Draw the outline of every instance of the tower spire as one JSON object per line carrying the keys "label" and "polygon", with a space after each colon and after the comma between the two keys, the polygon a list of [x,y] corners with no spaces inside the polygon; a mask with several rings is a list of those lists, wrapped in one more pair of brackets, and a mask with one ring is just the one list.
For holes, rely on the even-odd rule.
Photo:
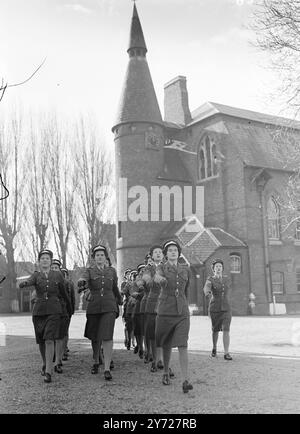
{"label": "tower spire", "polygon": [[145,41],[141,24],[139,18],[135,2],[134,0],[133,12],[131,24],[129,43],[129,46],[127,52],[128,52],[130,57],[134,56],[135,55],[141,55],[145,56],[147,51],[147,49]]}

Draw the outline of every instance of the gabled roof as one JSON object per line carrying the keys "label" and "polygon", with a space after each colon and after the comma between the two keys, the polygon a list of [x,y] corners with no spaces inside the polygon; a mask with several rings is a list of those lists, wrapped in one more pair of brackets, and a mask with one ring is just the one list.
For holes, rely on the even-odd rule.
{"label": "gabled roof", "polygon": [[226,247],[246,247],[246,246],[241,240],[220,228],[209,228],[210,231],[215,237],[219,242],[221,246]]}
{"label": "gabled roof", "polygon": [[271,115],[249,110],[234,107],[212,102],[206,102],[192,112],[192,120],[190,125],[212,116],[216,114],[222,114],[234,117],[250,120],[257,122],[261,122],[265,124],[270,124],[283,126],[298,129],[300,129],[300,122],[298,121],[282,117]]}

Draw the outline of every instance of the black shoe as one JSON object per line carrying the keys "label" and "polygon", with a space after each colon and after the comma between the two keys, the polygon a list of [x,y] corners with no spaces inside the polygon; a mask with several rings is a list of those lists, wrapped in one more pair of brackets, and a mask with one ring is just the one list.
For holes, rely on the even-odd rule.
{"label": "black shoe", "polygon": [[224,359],[227,360],[232,360],[232,358],[230,354],[228,353],[227,352],[224,356]]}
{"label": "black shoe", "polygon": [[110,365],[110,370],[113,370],[114,368],[114,364],[113,360],[111,360]]}
{"label": "black shoe", "polygon": [[130,343],[128,343],[127,346],[127,350],[130,350],[131,348]]}
{"label": "black shoe", "polygon": [[138,346],[135,346],[134,350],[134,354],[137,354],[139,350],[138,351]]}
{"label": "black shoe", "polygon": [[211,357],[216,357],[217,353],[217,350],[214,348],[213,348],[211,353]]}
{"label": "black shoe", "polygon": [[94,364],[91,369],[91,374],[98,374],[99,366],[99,364]]}
{"label": "black shoe", "polygon": [[110,372],[111,371],[106,370],[105,372],[104,370],[104,376],[105,380],[109,380],[108,381],[112,380],[112,376]]}
{"label": "black shoe", "polygon": [[150,372],[157,372],[158,370],[155,362],[152,362]]}
{"label": "black shoe", "polygon": [[188,391],[193,389],[193,387],[191,383],[189,383],[186,379],[183,383],[182,387],[183,391],[183,393],[188,393]]}
{"label": "black shoe", "polygon": [[157,368],[161,370],[164,368],[163,364],[161,360],[159,360],[157,364]]}
{"label": "black shoe", "polygon": [[169,374],[163,374],[162,383],[165,385],[169,385],[171,384]]}
{"label": "black shoe", "polygon": [[141,349],[139,352],[139,358],[142,359],[143,359],[144,355],[144,353]]}
{"label": "black shoe", "polygon": [[67,361],[68,360],[68,356],[65,354],[64,356],[63,354],[62,361]]}
{"label": "black shoe", "polygon": [[52,381],[51,376],[49,373],[45,373],[44,383],[45,382],[46,383],[50,383]]}
{"label": "black shoe", "polygon": [[149,358],[147,354],[145,354],[144,358],[144,362],[145,364],[149,363]]}
{"label": "black shoe", "polygon": [[169,368],[169,374],[170,378],[174,378],[175,376],[174,372],[170,369],[172,368]]}
{"label": "black shoe", "polygon": [[45,371],[46,367],[47,366],[43,365],[41,371],[41,375],[44,376],[45,376]]}
{"label": "black shoe", "polygon": [[54,370],[55,372],[60,374],[64,372],[63,371],[60,365],[59,364],[54,366]]}

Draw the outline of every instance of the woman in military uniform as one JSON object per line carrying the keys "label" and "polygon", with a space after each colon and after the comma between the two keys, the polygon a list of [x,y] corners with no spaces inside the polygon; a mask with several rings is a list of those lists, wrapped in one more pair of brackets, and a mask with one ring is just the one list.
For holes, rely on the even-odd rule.
{"label": "woman in military uniform", "polygon": [[229,353],[230,335],[229,335],[231,319],[232,318],[230,302],[231,288],[231,282],[227,276],[223,275],[224,265],[223,261],[220,259],[215,259],[212,263],[213,276],[208,277],[208,278],[203,289],[205,295],[211,295],[209,306],[209,312],[212,324],[212,335],[213,347],[211,355],[212,357],[216,357],[217,353],[217,344],[219,332],[223,330],[224,360],[233,360]]}
{"label": "woman in military uniform", "polygon": [[[132,270],[130,269],[126,269],[124,273],[122,285],[121,283],[121,294],[123,298],[123,311],[122,318],[125,326],[124,327],[124,331],[125,339],[124,344],[127,349],[130,350],[130,339],[126,323],[126,310],[129,297],[128,284],[130,281],[130,274]],[[129,347],[128,349],[128,345],[129,343]]]}
{"label": "woman in military uniform", "polygon": [[84,270],[82,276],[78,282],[78,287],[84,290],[87,286],[90,290],[90,295],[86,313],[87,319],[84,336],[91,340],[92,344],[94,364],[90,373],[94,374],[98,373],[99,363],[100,346],[102,341],[104,357],[104,377],[107,381],[112,379],[110,368],[113,346],[113,337],[115,321],[118,314],[118,305],[122,304],[121,296],[118,287],[116,270],[112,267],[106,265],[108,254],[105,246],[99,245],[92,249],[92,257],[95,261],[95,265]]}
{"label": "woman in military uniform", "polygon": [[71,318],[75,311],[75,292],[74,285],[73,281],[69,278],[69,273],[67,269],[65,268],[61,268],[61,273],[62,271],[65,280],[67,292],[69,296],[71,304],[71,312],[69,312],[68,321],[67,331],[63,344],[63,355],[62,360],[64,361],[68,359],[68,355],[69,351],[68,347],[69,331],[70,324]]}
{"label": "woman in military uniform", "polygon": [[178,348],[179,358],[183,382],[182,385],[183,392],[186,393],[193,388],[188,379],[188,356],[187,347],[190,324],[188,301],[188,292],[190,281],[190,268],[177,262],[181,252],[181,247],[176,241],[170,240],[163,245],[163,252],[166,258],[166,262],[158,266],[154,277],[154,281],[161,284],[161,291],[158,298],[156,327],[155,334],[157,346],[162,347],[163,353],[164,372],[162,381],[164,385],[170,385],[170,380],[169,365],[173,346]]}
{"label": "woman in military uniform", "polygon": [[136,278],[137,274],[137,270],[133,270],[130,272],[130,276],[129,280],[124,288],[124,291],[126,307],[124,311],[125,326],[127,330],[128,336],[127,350],[130,350],[131,346],[131,343],[134,347],[134,338],[133,321],[133,317],[132,317],[135,304],[136,304],[136,299],[132,297],[132,295],[134,288],[134,282]]}
{"label": "woman in military uniform", "polygon": [[137,267],[137,271],[138,273],[134,282],[133,283],[132,292],[132,296],[136,301],[132,314],[134,335],[136,340],[137,346],[137,350],[135,350],[135,354],[137,351],[140,359],[142,359],[144,355],[143,338],[143,314],[140,309],[141,305],[141,301],[143,297],[144,293],[144,282],[142,279],[142,274],[146,264],[139,264]]}
{"label": "woman in military uniform", "polygon": [[29,286],[34,286],[36,291],[36,301],[34,304],[32,315],[35,332],[36,341],[39,346],[43,362],[42,373],[45,376],[44,381],[50,384],[53,366],[54,344],[59,337],[60,329],[60,317],[62,313],[62,309],[60,299],[63,299],[67,307],[70,308],[70,301],[67,294],[63,277],[60,272],[51,270],[51,262],[54,254],[47,249],[41,251],[38,256],[39,265],[40,271],[36,271],[28,280],[20,283],[20,289]]}
{"label": "woman in military uniform", "polygon": [[144,271],[143,276],[146,283],[146,287],[149,286],[149,294],[146,302],[145,311],[145,338],[151,348],[152,352],[153,361],[152,362],[150,372],[157,372],[157,369],[163,369],[162,356],[162,349],[156,347],[155,338],[156,311],[157,303],[161,288],[160,284],[153,281],[154,276],[158,265],[162,264],[163,258],[163,253],[161,245],[155,245],[150,248],[151,264],[149,264]]}

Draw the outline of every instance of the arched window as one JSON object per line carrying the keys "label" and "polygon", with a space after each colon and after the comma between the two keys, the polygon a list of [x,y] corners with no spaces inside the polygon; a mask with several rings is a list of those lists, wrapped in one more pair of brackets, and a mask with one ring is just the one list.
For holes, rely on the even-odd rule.
{"label": "arched window", "polygon": [[230,257],[230,272],[236,274],[241,273],[241,259],[240,255],[236,254],[231,254]]}
{"label": "arched window", "polygon": [[211,158],[211,145],[210,140],[207,136],[205,142],[206,158],[207,176],[207,177],[211,177],[212,175]]}
{"label": "arched window", "polygon": [[296,222],[295,235],[296,240],[299,240],[300,242],[300,220],[299,218]]}
{"label": "arched window", "polygon": [[199,177],[200,179],[204,179],[206,177],[205,174],[205,158],[203,149],[201,149],[199,153]]}
{"label": "arched window", "polygon": [[268,235],[269,239],[279,239],[280,232],[279,229],[279,207],[276,201],[273,197],[270,197],[268,201],[267,207],[268,223]]}
{"label": "arched window", "polygon": [[215,160],[216,158],[216,145],[214,144],[213,143],[211,147],[212,161],[212,176],[216,176],[217,174],[217,165]]}
{"label": "arched window", "polygon": [[198,171],[199,179],[204,179],[212,177],[217,175],[217,166],[214,158],[216,154],[216,146],[212,140],[207,136],[201,141],[198,150]]}

